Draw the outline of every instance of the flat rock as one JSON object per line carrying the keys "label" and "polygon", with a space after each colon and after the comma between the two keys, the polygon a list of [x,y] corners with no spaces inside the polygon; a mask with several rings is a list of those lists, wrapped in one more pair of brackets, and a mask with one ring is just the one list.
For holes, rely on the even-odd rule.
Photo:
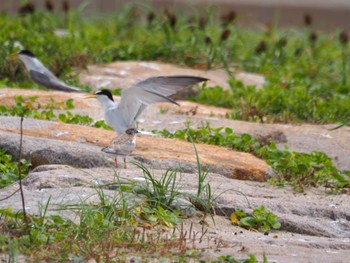
{"label": "flat rock", "polygon": [[[216,258],[220,255],[233,255],[237,257],[245,257],[248,252],[254,254],[260,259],[264,253],[270,261],[285,262],[294,262],[295,257],[300,262],[318,262],[319,257],[328,262],[340,262],[347,257],[350,246],[350,229],[348,223],[350,219],[350,204],[348,195],[326,195],[323,189],[319,188],[308,189],[305,193],[295,193],[288,187],[276,188],[264,183],[238,180],[228,178],[219,174],[210,173],[205,181],[211,184],[213,196],[216,201],[216,210],[218,214],[214,216],[215,225],[208,216],[205,220],[208,226],[204,247],[204,257]],[[77,221],[76,214],[64,209],[58,212],[56,208],[84,203],[100,203],[97,187],[102,187],[106,197],[117,195],[115,180],[117,173],[113,168],[101,167],[86,169],[80,169],[64,165],[43,165],[34,169],[23,182],[26,199],[26,208],[32,215],[39,212],[39,204],[44,205],[50,200],[48,214],[59,214]],[[263,204],[269,210],[278,215],[282,225],[282,229],[278,231],[272,231],[266,234],[247,230],[231,224],[229,214],[239,208],[251,214],[252,209]],[[184,193],[196,193],[198,179],[196,173],[180,172],[178,176],[178,189]],[[141,170],[131,165],[130,169],[119,171],[118,176],[124,182],[131,182],[142,183],[143,174]],[[203,218],[196,215],[184,221],[184,230],[191,229],[201,234]],[[0,204],[0,208],[11,207],[15,210],[21,209],[20,196],[18,192],[13,196]],[[0,190],[0,199],[12,194],[18,187],[17,183]],[[159,179],[164,171],[156,169],[150,171]]]}
{"label": "flat rock", "polygon": [[[91,167],[106,165],[105,157],[97,146],[103,147],[107,145],[115,135],[115,131],[110,131],[84,126],[36,120],[30,119],[25,119],[23,127],[23,133],[24,137],[23,150],[24,155],[30,157],[34,167],[44,164],[68,164],[77,167]],[[201,163],[211,171],[222,171],[223,174],[229,177],[250,180],[264,181],[274,173],[272,171],[266,163],[250,154],[234,151],[213,145],[197,144],[196,146],[199,154]],[[161,168],[165,169],[176,164],[180,166],[195,168],[196,160],[193,144],[178,140],[168,139],[157,137],[144,137],[142,136],[137,139],[137,148],[132,155],[136,156],[145,162],[152,162],[152,167]],[[19,117],[0,117],[0,147],[9,151],[15,157],[19,147]],[[192,162],[192,166],[187,164]]]}
{"label": "flat rock", "polygon": [[[24,135],[23,138],[22,157],[30,161],[34,168],[41,165],[48,164],[67,164],[75,167],[88,168],[101,166],[110,164],[109,163],[101,152],[100,147],[92,145],[85,145],[77,142],[63,141],[55,139],[50,139]],[[10,132],[0,132],[0,148],[4,149],[14,157],[18,157],[19,144],[20,138],[19,134],[14,134]]]}

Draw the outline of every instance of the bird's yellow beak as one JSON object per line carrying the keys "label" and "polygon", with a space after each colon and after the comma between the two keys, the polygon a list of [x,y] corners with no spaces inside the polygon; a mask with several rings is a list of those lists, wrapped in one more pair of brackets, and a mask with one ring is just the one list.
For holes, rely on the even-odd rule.
{"label": "bird's yellow beak", "polygon": [[13,52],[10,56],[11,57],[18,57],[18,53],[17,52]]}
{"label": "bird's yellow beak", "polygon": [[88,94],[84,96],[85,99],[94,98],[95,98],[98,96],[94,94]]}
{"label": "bird's yellow beak", "polygon": [[13,52],[13,53],[7,56],[7,59],[14,59],[18,58],[18,53],[17,52]]}

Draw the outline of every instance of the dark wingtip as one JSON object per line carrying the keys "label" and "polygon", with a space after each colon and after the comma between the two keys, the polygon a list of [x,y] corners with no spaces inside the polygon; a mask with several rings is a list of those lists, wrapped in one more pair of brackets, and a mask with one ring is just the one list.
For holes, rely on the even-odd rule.
{"label": "dark wingtip", "polygon": [[182,78],[192,79],[199,83],[200,82],[202,82],[210,80],[210,79],[204,77],[198,76],[184,75],[180,75],[178,76],[174,76],[164,77],[167,78],[178,78],[182,79],[180,78],[184,79]]}
{"label": "dark wingtip", "polygon": [[180,106],[175,100],[171,98],[158,93],[153,91],[147,90],[145,91],[148,92],[152,94],[156,95],[164,99],[164,100],[177,105]]}
{"label": "dark wingtip", "polygon": [[196,77],[199,81],[200,82],[209,81],[210,79],[202,77]]}
{"label": "dark wingtip", "polygon": [[21,50],[17,53],[20,55],[25,55],[31,57],[35,57],[35,55],[29,50]]}

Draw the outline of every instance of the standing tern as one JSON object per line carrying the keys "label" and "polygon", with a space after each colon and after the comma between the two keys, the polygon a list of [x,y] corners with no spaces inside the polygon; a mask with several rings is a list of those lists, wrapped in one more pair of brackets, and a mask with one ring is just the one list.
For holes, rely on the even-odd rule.
{"label": "standing tern", "polygon": [[124,165],[124,169],[127,169],[126,162],[126,158],[129,154],[133,152],[136,146],[136,134],[140,132],[136,129],[132,128],[125,130],[125,133],[121,134],[113,139],[110,144],[110,145],[102,149],[103,152],[110,154],[116,155],[114,163],[114,167],[118,168],[118,162],[117,157],[119,156],[123,156]]}
{"label": "standing tern", "polygon": [[61,81],[48,69],[40,62],[31,51],[27,50],[21,50],[21,51],[13,53],[12,56],[17,57],[23,62],[30,76],[34,82],[49,89],[67,92],[82,92],[80,89],[66,85],[65,83]]}
{"label": "standing tern", "polygon": [[152,77],[137,83],[129,88],[122,90],[120,102],[116,104],[110,91],[105,89],[100,90],[90,95],[85,96],[88,98],[96,98],[102,105],[104,112],[104,121],[119,134],[123,134],[130,128],[136,129],[136,121],[140,115],[148,105],[158,102],[169,102],[178,105],[173,99],[169,97],[184,88],[208,80],[207,78],[192,76],[160,76],[158,77]]}

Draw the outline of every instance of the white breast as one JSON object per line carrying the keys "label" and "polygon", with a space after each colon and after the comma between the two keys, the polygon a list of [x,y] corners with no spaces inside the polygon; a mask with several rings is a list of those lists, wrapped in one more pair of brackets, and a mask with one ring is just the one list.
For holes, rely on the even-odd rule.
{"label": "white breast", "polygon": [[32,70],[37,71],[43,73],[43,72],[45,68],[41,62],[37,59],[32,57],[30,57],[23,55],[19,55],[19,57],[23,62],[24,63],[27,70],[30,71]]}

